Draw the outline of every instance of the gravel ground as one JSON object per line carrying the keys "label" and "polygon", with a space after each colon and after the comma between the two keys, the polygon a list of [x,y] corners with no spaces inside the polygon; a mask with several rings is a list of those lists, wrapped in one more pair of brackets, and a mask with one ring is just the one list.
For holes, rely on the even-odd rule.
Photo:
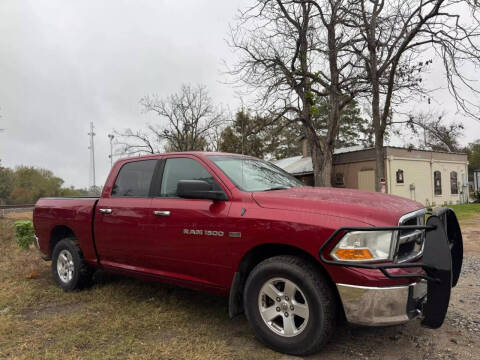
{"label": "gravel ground", "polygon": [[[465,257],[464,260],[462,267],[462,275],[475,274],[479,274],[480,272],[480,257],[476,257],[468,256],[470,257]],[[480,277],[479,280],[480,282]]]}

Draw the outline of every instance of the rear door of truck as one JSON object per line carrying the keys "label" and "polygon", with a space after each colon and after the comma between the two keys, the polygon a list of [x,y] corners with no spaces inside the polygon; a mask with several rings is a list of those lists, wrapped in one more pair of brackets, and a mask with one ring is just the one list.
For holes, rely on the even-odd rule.
{"label": "rear door of truck", "polygon": [[100,261],[103,265],[126,268],[133,270],[137,267],[149,267],[145,262],[145,239],[149,236],[151,224],[151,205],[150,188],[154,172],[159,160],[154,158],[145,160],[131,161],[125,163],[121,166],[110,194],[103,194],[96,207],[96,212],[94,218],[94,224],[95,244]]}

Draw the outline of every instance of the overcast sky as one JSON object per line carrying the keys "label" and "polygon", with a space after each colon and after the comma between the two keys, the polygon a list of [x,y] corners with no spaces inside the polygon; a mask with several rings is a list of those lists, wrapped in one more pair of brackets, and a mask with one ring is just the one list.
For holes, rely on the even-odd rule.
{"label": "overcast sky", "polygon": [[[154,93],[164,96],[176,91],[182,83],[201,83],[206,85],[215,101],[235,109],[238,100],[232,87],[224,83],[225,79],[221,72],[222,60],[233,61],[233,55],[225,42],[229,23],[234,17],[237,9],[245,5],[248,0],[193,0],[189,1],[143,0],[76,0],[1,0],[0,6],[0,127],[6,130],[0,134],[0,158],[4,166],[30,165],[50,169],[68,184],[87,188],[89,179],[88,129],[90,121],[94,121],[97,171],[97,184],[103,184],[110,166],[108,134],[114,129],[137,128],[153,119],[142,113],[138,101],[144,95]],[[480,138],[480,123],[465,118],[466,132],[465,142]],[[455,108],[445,96],[431,106],[455,115]]]}

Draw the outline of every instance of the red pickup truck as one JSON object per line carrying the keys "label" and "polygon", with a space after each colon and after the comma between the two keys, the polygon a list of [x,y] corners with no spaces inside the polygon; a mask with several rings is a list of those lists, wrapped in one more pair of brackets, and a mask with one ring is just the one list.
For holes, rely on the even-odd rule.
{"label": "red pickup truck", "polygon": [[389,195],[346,189],[308,187],[272,164],[255,158],[233,154],[189,152],[152,155],[120,160],[114,165],[99,198],[42,198],[36,203],[33,220],[38,244],[45,260],[52,260],[52,272],[57,283],[66,291],[81,288],[90,282],[93,270],[98,268],[125,274],[153,279],[228,296],[230,317],[244,312],[256,336],[273,349],[289,354],[304,355],[319,351],[332,334],[337,319],[344,317],[351,323],[373,326],[400,324],[419,317],[425,327],[436,328],[442,325],[448,307],[451,289],[457,282],[462,264],[463,248],[459,224],[453,211],[444,207],[430,214],[420,203]]}

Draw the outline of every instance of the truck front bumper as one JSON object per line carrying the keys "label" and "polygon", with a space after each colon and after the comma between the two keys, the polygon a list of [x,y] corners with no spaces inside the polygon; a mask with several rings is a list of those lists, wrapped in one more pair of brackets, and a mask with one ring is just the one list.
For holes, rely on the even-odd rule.
{"label": "truck front bumper", "polygon": [[[441,326],[445,318],[449,305],[451,290],[457,283],[460,275],[463,259],[463,241],[457,218],[453,210],[446,208],[441,208],[431,213],[425,226],[409,226],[403,225],[394,227],[340,228],[322,245],[319,251],[319,257],[326,264],[353,268],[378,270],[386,277],[392,279],[412,279],[417,282],[409,285],[390,287],[376,287],[354,286],[347,284],[337,284],[338,291],[342,301],[347,320],[351,322],[366,325],[390,325],[404,322],[418,315],[422,315],[422,325],[429,328],[437,328]],[[342,236],[350,231],[397,231],[408,230],[421,230],[425,232],[424,249],[423,255],[420,261],[383,263],[372,264],[343,261],[331,257],[329,253]],[[394,273],[390,271],[397,268],[402,269],[412,268],[421,270],[420,272]],[[426,291],[422,282],[426,280]]]}
{"label": "truck front bumper", "polygon": [[370,326],[384,326],[401,324],[406,322],[420,314],[421,303],[425,300],[427,293],[427,281],[420,281],[409,285],[390,287],[369,287],[344,284],[336,284],[343,306],[346,317],[348,322],[355,324]]}

